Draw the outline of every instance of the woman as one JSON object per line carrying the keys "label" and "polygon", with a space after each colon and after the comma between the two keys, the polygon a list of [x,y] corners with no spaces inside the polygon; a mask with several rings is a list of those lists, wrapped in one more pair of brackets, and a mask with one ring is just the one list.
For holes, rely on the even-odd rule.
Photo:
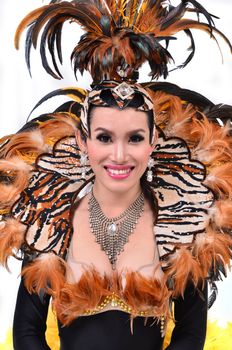
{"label": "woman", "polygon": [[[158,133],[154,127],[152,114],[129,107],[121,110],[114,107],[93,107],[90,114],[88,137],[78,132],[77,141],[83,153],[87,153],[90,165],[95,177],[91,190],[76,204],[73,219],[73,234],[66,262],[69,268],[67,275],[68,283],[76,283],[74,295],[67,285],[63,298],[74,298],[60,311],[63,322],[67,323],[89,303],[94,305],[94,297],[100,300],[99,283],[112,290],[117,287],[111,285],[117,279],[119,283],[131,279],[132,291],[127,287],[125,298],[130,300],[135,292],[133,304],[145,309],[143,316],[136,317],[130,327],[130,307],[118,297],[106,299],[86,316],[88,309],[83,315],[64,328],[60,322],[59,329],[62,349],[98,349],[102,348],[121,349],[134,348],[161,349],[163,341],[161,331],[162,324],[151,317],[145,318],[149,310],[152,316],[152,308],[144,304],[150,299],[156,308],[165,308],[158,298],[168,298],[169,294],[162,283],[162,275],[153,228],[157,213],[157,204],[144,176],[150,155],[155,147]],[[207,304],[207,285],[203,289],[203,293],[197,293],[191,285],[186,289],[185,298],[177,298],[175,313],[177,324],[170,349],[188,348],[199,349],[203,348],[206,326]],[[38,296],[28,294],[22,283],[19,292],[14,324],[14,333],[15,349],[46,349],[44,334],[48,304],[48,299],[43,303]],[[126,220],[119,229],[118,235],[127,235],[122,243],[119,237],[114,246],[116,253],[110,251],[111,244],[107,240],[112,238],[108,232],[102,233],[104,218],[120,217],[123,212]],[[94,292],[88,290],[90,301],[83,301],[78,294],[83,293],[80,288],[87,288],[87,282],[89,288],[95,288]],[[142,192],[142,201],[137,206],[134,219],[128,216]],[[136,226],[125,233],[126,226],[132,224]],[[78,305],[77,298],[79,298],[84,305]],[[91,201],[95,204],[91,210]],[[137,298],[135,293],[142,293]],[[138,96],[135,98],[133,102],[138,101]],[[108,244],[104,246],[104,238]],[[108,280],[102,282],[103,277]],[[125,214],[129,207],[130,212]],[[97,231],[100,226],[101,232]],[[67,315],[66,306],[69,310]],[[116,222],[120,225],[120,220]]]}
{"label": "woman", "polygon": [[[3,218],[3,232],[1,236],[2,262],[6,264],[8,255],[12,253],[12,248],[24,251],[23,279],[19,289],[14,322],[14,349],[49,349],[45,339],[46,320],[50,295],[59,323],[61,349],[125,349],[130,348],[161,349],[167,320],[173,317],[170,302],[174,302],[175,326],[170,344],[167,349],[203,349],[207,314],[207,278],[212,285],[228,265],[231,257],[230,217],[231,205],[230,199],[231,181],[225,174],[231,167],[231,141],[227,125],[223,128],[200,114],[204,110],[208,117],[218,116],[217,108],[203,96],[171,85],[159,83],[136,85],[137,70],[146,59],[150,62],[152,76],[166,75],[169,52],[159,44],[160,40],[171,40],[170,34],[183,28],[194,43],[191,33],[185,25],[218,32],[213,25],[211,16],[198,4],[195,10],[204,14],[208,23],[190,21],[178,22],[188,4],[183,2],[176,8],[164,9],[162,2],[137,2],[132,12],[132,2],[122,5],[117,2],[87,3],[80,1],[69,2],[52,1],[52,3],[33,12],[23,21],[16,38],[23,28],[28,24],[27,51],[28,56],[32,43],[36,46],[39,30],[43,27],[41,54],[45,69],[54,76],[60,75],[53,51],[55,41],[60,55],[60,34],[63,21],[72,17],[88,29],[73,53],[75,70],[90,69],[94,81],[92,90],[87,93],[79,89],[64,89],[46,96],[42,101],[59,93],[71,96],[72,100],[50,114],[44,115],[30,122],[17,134],[2,143],[1,152],[5,159],[2,164],[5,189],[8,195],[4,202],[7,213]],[[49,66],[44,50],[46,39],[52,56],[55,72]],[[231,113],[228,106],[220,109],[221,119]],[[37,141],[39,137],[44,139],[43,145]],[[206,178],[206,158],[209,174]],[[220,215],[226,210],[227,215]]]}

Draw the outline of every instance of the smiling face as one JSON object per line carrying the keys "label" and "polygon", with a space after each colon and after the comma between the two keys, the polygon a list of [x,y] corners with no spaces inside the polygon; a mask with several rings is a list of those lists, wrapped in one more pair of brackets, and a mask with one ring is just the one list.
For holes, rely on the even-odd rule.
{"label": "smiling face", "polygon": [[84,144],[82,140],[81,148],[87,151],[90,165],[95,175],[95,184],[99,189],[122,193],[131,189],[136,190],[140,187],[140,178],[146,170],[149,156],[154,147],[150,144],[149,139],[150,131],[149,131],[147,115],[145,112],[135,110],[131,108],[120,110],[109,107],[97,107],[92,111],[90,126],[90,136]]}

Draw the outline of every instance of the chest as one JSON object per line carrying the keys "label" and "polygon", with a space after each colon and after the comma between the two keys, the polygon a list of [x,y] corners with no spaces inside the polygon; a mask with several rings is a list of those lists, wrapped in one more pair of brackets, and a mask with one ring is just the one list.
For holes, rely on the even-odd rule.
{"label": "chest", "polygon": [[[146,275],[153,274],[155,268],[159,262],[158,253],[154,234],[153,215],[149,210],[145,210],[142,216],[139,220],[134,231],[128,236],[128,240],[119,255],[117,256],[116,269],[120,273],[124,271],[139,271]],[[111,275],[112,271],[112,267],[108,257],[101,247],[96,241],[96,238],[90,228],[88,210],[82,209],[74,214],[73,225],[74,231],[67,260],[68,264],[71,266],[76,278],[81,274],[83,269],[90,267],[94,268],[101,274]]]}

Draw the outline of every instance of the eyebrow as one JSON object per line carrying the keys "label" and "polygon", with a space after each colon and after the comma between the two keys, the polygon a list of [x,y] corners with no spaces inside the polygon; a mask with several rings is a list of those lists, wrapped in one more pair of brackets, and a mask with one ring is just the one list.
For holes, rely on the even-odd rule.
{"label": "eyebrow", "polygon": [[[114,132],[107,129],[105,128],[99,127],[93,130],[95,132],[102,131],[100,132],[105,132],[110,134],[114,134]],[[128,132],[127,134],[134,134],[138,133],[142,132],[140,133],[145,133],[146,131],[144,129],[140,128],[139,129],[135,129]]]}

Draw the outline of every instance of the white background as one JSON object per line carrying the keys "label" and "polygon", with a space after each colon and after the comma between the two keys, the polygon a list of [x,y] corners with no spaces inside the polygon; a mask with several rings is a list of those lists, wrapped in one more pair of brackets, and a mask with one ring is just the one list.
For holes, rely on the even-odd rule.
{"label": "white background", "polygon": [[[70,25],[66,28],[64,36],[65,49],[64,56],[64,66],[61,70],[66,79],[58,82],[45,73],[41,67],[38,54],[32,54],[32,80],[28,74],[24,60],[23,39],[21,41],[21,49],[18,53],[14,48],[14,33],[19,22],[27,13],[35,8],[48,3],[40,0],[0,0],[0,109],[0,136],[17,131],[24,123],[29,113],[38,100],[47,93],[57,88],[77,85],[85,88],[89,86],[89,80],[87,76],[78,78],[78,82],[74,79],[70,64],[69,57],[72,49],[79,39],[80,34],[75,25]],[[223,55],[224,64],[217,46],[206,34],[199,34],[195,31],[196,35],[196,53],[194,59],[185,69],[172,72],[167,80],[177,84],[182,87],[198,91],[216,103],[225,103],[232,104],[232,57],[227,46],[218,38]],[[17,289],[17,278],[20,268],[19,264],[11,261],[12,275],[0,268],[0,342],[3,340],[6,330],[11,324]],[[218,319],[221,325],[225,325],[227,320],[232,322],[232,307],[230,301],[232,286],[232,277],[230,276],[219,288],[219,294],[218,299],[210,312],[210,319]],[[209,12],[217,15],[221,19],[215,20],[216,26],[226,34],[232,42],[232,28],[231,24],[232,0],[202,0],[201,4],[206,7]],[[175,50],[170,51],[178,64],[184,62],[183,47],[187,49],[188,43],[184,40],[175,44]],[[147,81],[145,68],[141,75],[141,81]],[[174,5],[180,1],[173,1]]]}

